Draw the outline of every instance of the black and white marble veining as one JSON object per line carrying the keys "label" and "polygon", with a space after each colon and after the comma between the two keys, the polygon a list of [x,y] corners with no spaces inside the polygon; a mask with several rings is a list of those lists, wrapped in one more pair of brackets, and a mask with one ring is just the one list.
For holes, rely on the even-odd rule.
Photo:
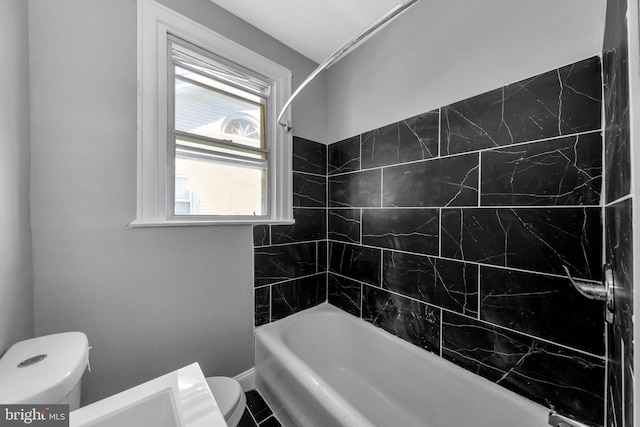
{"label": "black and white marble veining", "polygon": [[328,279],[328,302],[341,309],[358,317],[360,317],[361,311],[361,294],[363,285],[358,282],[339,276],[333,274],[329,274]]}
{"label": "black and white marble veining", "polygon": [[435,209],[411,209],[393,208],[391,209],[365,209],[362,213],[362,243],[366,245],[433,255],[438,255],[439,249],[439,211]]}
{"label": "black and white marble veining", "polygon": [[293,172],[293,207],[326,207],[327,200],[326,196],[327,186],[327,180],[325,176],[320,176],[309,174]]}
{"label": "black and white marble veining", "polygon": [[589,352],[604,357],[604,317],[601,302],[586,299],[570,286],[567,279],[498,268],[480,267],[480,295],[481,318],[486,321],[551,341]]}
{"label": "black and white marble veining", "polygon": [[609,389],[608,397],[613,411],[609,417],[619,426],[632,426],[634,415],[633,406],[634,392],[633,387],[634,355],[633,286],[632,200],[628,198],[605,208],[606,260],[612,266],[614,277],[615,306],[614,323],[608,326],[608,334],[609,344],[608,349],[610,362],[608,367]]}
{"label": "black and white marble veining", "polygon": [[293,211],[295,223],[290,225],[275,225],[271,227],[271,240],[272,244],[276,244],[302,242],[308,241],[321,240],[326,238],[326,210],[322,209],[306,208],[294,208]]}
{"label": "black and white marble veining", "polygon": [[[634,425],[635,413],[634,409],[633,316],[633,285],[632,198],[627,198],[605,208],[605,259],[612,265],[615,283],[615,312],[613,324],[607,326],[608,348],[607,426],[630,427]],[[611,203],[631,194],[631,160],[629,75],[628,62],[629,55],[627,14],[628,10],[628,0],[608,0],[603,47],[604,110],[605,120],[605,201]]]}
{"label": "black and white marble veining", "polygon": [[351,172],[360,170],[360,135],[359,135],[346,139],[328,146],[327,156],[328,160],[327,172],[330,175],[338,173]]}
{"label": "black and white marble veining", "polygon": [[373,248],[335,242],[329,242],[329,271],[356,280],[376,286],[381,286],[381,250]]}
{"label": "black and white marble veining", "polygon": [[327,169],[327,146],[319,143],[295,136],[293,138],[293,156],[292,165],[293,171],[304,172],[325,176]]}
{"label": "black and white marble veining", "polygon": [[320,241],[316,242],[317,246],[317,272],[324,272],[328,271],[328,243],[325,239],[325,241]]}
{"label": "black and white marble veining", "polygon": [[270,225],[255,225],[253,228],[253,243],[255,247],[270,245]]}
{"label": "black and white marble veining", "polygon": [[601,227],[601,209],[596,207],[583,208],[491,208],[443,209],[442,213],[441,228],[442,240],[441,244],[442,256],[457,259],[534,271],[565,275],[563,265],[566,265],[575,277],[589,279],[600,279],[601,273],[602,234]]}
{"label": "black and white marble veining", "polygon": [[439,110],[435,110],[362,134],[361,139],[361,165],[362,169],[395,164],[438,157]]}
{"label": "black and white marble veining", "polygon": [[344,174],[336,176],[330,176],[328,181],[329,189],[329,207],[381,207],[381,184],[382,186],[381,176],[382,172],[378,169],[364,171]]}
{"label": "black and white marble veining", "polygon": [[602,180],[602,136],[600,132],[590,133],[504,148],[484,151],[481,155],[481,205],[521,206],[534,205],[554,206],[559,205],[599,205]]}
{"label": "black and white marble veining", "polygon": [[476,316],[478,308],[478,270],[477,266],[455,261],[390,251],[384,251],[383,258],[383,287],[406,296],[418,299],[422,301],[464,314]]}
{"label": "black and white marble veining", "polygon": [[428,351],[439,353],[440,349],[440,324],[441,310],[420,302],[396,295],[382,289],[374,288],[365,285],[363,289],[362,308],[362,318],[367,321],[411,343]]}
{"label": "black and white marble veining", "polygon": [[627,7],[627,2],[623,0],[612,0],[608,3],[606,33],[603,54],[604,104],[605,114],[605,159],[607,175],[605,193],[607,202],[612,202],[630,193],[631,189],[631,174],[629,98],[628,49],[626,13]]}
{"label": "black and white marble veining", "polygon": [[601,95],[602,89],[599,57],[594,57],[473,97],[442,108],[441,127],[441,155],[458,153],[583,132],[600,129],[601,123]]}
{"label": "black and white marble veining", "polygon": [[479,158],[478,154],[464,155],[388,167],[384,169],[383,180],[383,207],[430,207],[453,206],[478,206],[478,182]]}
{"label": "black and white marble veining", "polygon": [[444,312],[442,322],[443,347],[442,352],[443,357],[502,386],[554,410],[584,422],[600,425],[604,415],[604,360],[580,353],[549,343],[537,340],[490,324],[449,312]]}
{"label": "black and white marble veining", "polygon": [[271,304],[272,306],[272,320],[274,321],[308,308],[315,306],[326,300],[326,274],[317,274],[312,276],[297,279],[287,282],[277,284],[272,286]]}
{"label": "black and white marble veining", "polygon": [[264,247],[254,248],[254,282],[255,286],[260,286],[296,278],[309,275],[316,273],[316,242],[305,243]]}
{"label": "black and white marble veining", "polygon": [[266,324],[270,322],[270,312],[271,286],[263,286],[265,287],[256,288],[254,292],[254,314],[255,326],[260,326]]}
{"label": "black and white marble veining", "polygon": [[328,209],[328,238],[331,240],[341,241],[353,243],[360,243],[360,239],[361,235],[360,231],[361,227],[361,209]]}

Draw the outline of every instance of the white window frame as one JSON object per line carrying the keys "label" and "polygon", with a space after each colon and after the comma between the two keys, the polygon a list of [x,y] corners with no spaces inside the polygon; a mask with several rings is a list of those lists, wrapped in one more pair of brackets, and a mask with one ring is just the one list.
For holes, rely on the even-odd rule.
{"label": "white window frame", "polygon": [[[291,94],[291,71],[152,0],[138,0],[138,143],[137,212],[136,219],[130,223],[130,227],[157,226],[277,223],[293,223],[292,194],[292,135],[276,124],[277,113]],[[255,71],[271,81],[271,97],[273,108],[266,112],[267,145],[270,152],[268,168],[268,214],[258,218],[243,216],[197,216],[177,219],[173,218],[174,201],[171,197],[174,177],[172,172],[174,159],[170,153],[173,137],[168,127],[169,97],[169,34],[179,37],[203,49],[239,65]]]}

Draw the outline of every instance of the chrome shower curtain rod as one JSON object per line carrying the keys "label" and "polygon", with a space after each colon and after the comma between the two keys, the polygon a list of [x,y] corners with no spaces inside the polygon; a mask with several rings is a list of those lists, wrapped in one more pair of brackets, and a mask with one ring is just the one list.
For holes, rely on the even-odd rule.
{"label": "chrome shower curtain rod", "polygon": [[277,122],[284,127],[287,132],[291,131],[292,126],[290,121],[283,122],[282,120],[288,109],[293,101],[304,88],[322,71],[330,67],[360,43],[390,21],[420,0],[405,0],[394,7],[384,14],[354,37],[339,48],[325,60],[306,78],[287,100],[277,118]]}

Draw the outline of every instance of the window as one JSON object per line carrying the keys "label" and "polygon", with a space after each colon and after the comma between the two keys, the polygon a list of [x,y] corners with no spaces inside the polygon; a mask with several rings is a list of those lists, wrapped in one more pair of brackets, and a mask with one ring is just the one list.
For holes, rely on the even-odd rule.
{"label": "window", "polygon": [[131,226],[213,224],[222,223],[279,223],[292,221],[291,194],[291,136],[275,123],[277,113],[290,94],[291,72],[282,67],[150,0],[140,0],[139,4],[138,35],[139,119],[138,154],[138,202],[137,217]]}

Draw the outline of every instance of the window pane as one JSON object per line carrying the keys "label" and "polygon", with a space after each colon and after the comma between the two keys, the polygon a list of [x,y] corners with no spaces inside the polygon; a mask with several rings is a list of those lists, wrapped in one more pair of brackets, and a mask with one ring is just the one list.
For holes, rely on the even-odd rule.
{"label": "window pane", "polygon": [[[263,148],[262,122],[264,106],[241,98],[239,96],[227,94],[213,88],[176,78],[175,85],[175,126],[177,130],[212,138],[227,140],[254,147]],[[247,98],[254,95],[246,94]]]}
{"label": "window pane", "polygon": [[[198,211],[190,214],[209,215],[266,215],[267,211],[266,203],[267,197],[267,173],[266,168],[256,168],[225,163],[195,159],[175,158],[176,174],[188,178],[188,188],[193,198],[198,198]],[[174,211],[176,215],[186,215],[180,201],[176,198]]]}

